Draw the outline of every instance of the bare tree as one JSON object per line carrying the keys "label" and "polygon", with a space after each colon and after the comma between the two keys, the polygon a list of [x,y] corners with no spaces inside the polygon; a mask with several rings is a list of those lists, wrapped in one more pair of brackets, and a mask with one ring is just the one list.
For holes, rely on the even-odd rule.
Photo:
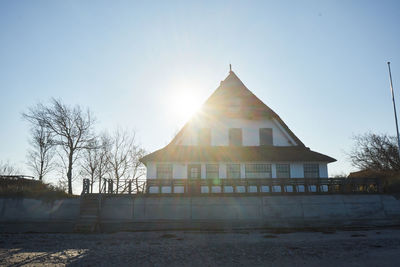
{"label": "bare tree", "polygon": [[130,155],[131,167],[129,178],[133,185],[133,190],[135,193],[139,193],[144,192],[145,188],[145,168],[142,162],[140,162],[140,158],[142,158],[146,153],[144,149],[137,145],[136,145],[134,141],[133,143]]}
{"label": "bare tree", "polygon": [[9,162],[10,161],[4,162],[0,161],[0,175],[18,175],[20,172],[20,170],[15,166]]}
{"label": "bare tree", "polygon": [[81,161],[81,174],[86,177],[89,176],[90,178],[90,192],[93,193],[93,188],[95,183],[98,182],[99,184],[99,194],[101,191],[101,183],[110,170],[110,165],[108,161],[109,157],[110,149],[110,138],[107,134],[103,134],[98,137],[91,143],[89,147],[85,149]]}
{"label": "bare tree", "polygon": [[387,171],[400,171],[400,160],[398,152],[397,141],[396,137],[383,134],[380,135],[371,133],[368,133],[363,135],[358,135],[353,138],[355,142],[354,146],[351,152],[348,154],[353,166],[357,167],[362,170]]}
{"label": "bare tree", "polygon": [[53,134],[46,128],[42,125],[34,125],[31,130],[31,138],[30,143],[32,148],[28,150],[27,160],[27,164],[35,173],[40,181],[41,181],[46,174],[53,169],[54,165],[52,160],[54,155],[54,145]]}
{"label": "bare tree", "polygon": [[111,148],[111,138],[105,133],[103,133],[100,137],[101,146],[100,147],[98,155],[98,162],[96,171],[96,175],[98,179],[99,185],[99,193],[101,193],[102,192],[101,187],[102,189],[102,182],[106,175],[110,173],[110,165],[109,161]]}
{"label": "bare tree", "polygon": [[99,151],[100,147],[99,143],[97,139],[94,139],[84,150],[80,166],[81,166],[81,175],[85,177],[89,176],[90,178],[90,193],[93,193],[93,187],[95,180],[96,173],[98,168],[99,160]]}
{"label": "bare tree", "polygon": [[117,129],[111,137],[111,147],[110,152],[108,156],[108,160],[110,167],[110,175],[113,179],[116,186],[115,191],[117,194],[119,191],[121,186],[120,181],[127,179],[131,165],[130,157],[131,155],[131,149],[134,141],[134,137],[129,134],[126,130]]}
{"label": "bare tree", "polygon": [[145,170],[144,166],[139,159],[144,156],[145,150],[143,149],[136,143],[135,132],[125,130],[117,129],[111,138],[111,147],[109,155],[110,175],[113,179],[116,186],[115,193],[121,193],[126,192],[131,184],[131,190],[135,193],[143,192],[145,188]]}
{"label": "bare tree", "polygon": [[34,125],[42,125],[54,135],[54,143],[62,149],[66,158],[66,172],[68,184],[68,193],[72,194],[73,165],[80,151],[88,147],[93,138],[92,130],[94,122],[91,112],[89,110],[83,111],[80,106],[71,107],[66,105],[59,100],[52,98],[50,105],[37,104],[36,106],[32,107],[22,116]]}

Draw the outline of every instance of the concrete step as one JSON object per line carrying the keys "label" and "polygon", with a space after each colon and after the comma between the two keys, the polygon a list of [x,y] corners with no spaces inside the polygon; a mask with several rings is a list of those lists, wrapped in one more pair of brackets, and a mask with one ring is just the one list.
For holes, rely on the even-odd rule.
{"label": "concrete step", "polygon": [[82,195],[81,198],[84,199],[96,199],[96,201],[99,197],[99,195],[97,194],[84,194],[86,195]]}
{"label": "concrete step", "polygon": [[88,212],[93,212],[97,213],[98,209],[97,207],[95,208],[91,208],[83,207],[85,208],[81,208],[80,211],[81,213]]}
{"label": "concrete step", "polygon": [[97,211],[98,209],[98,207],[81,207],[80,211]]}
{"label": "concrete step", "polygon": [[81,221],[97,221],[98,219],[98,218],[97,214],[91,214],[93,215],[86,214],[82,214],[80,215],[78,220]]}
{"label": "concrete step", "polygon": [[81,212],[79,215],[80,218],[98,218],[98,213],[96,212]]}
{"label": "concrete step", "polygon": [[83,208],[85,209],[81,209],[80,212],[82,214],[88,213],[92,214],[96,214],[98,213],[98,209],[96,208],[97,209],[92,208],[94,209],[89,209]]}
{"label": "concrete step", "polygon": [[99,202],[98,201],[92,202],[85,201],[81,201],[81,204],[84,206],[98,206],[99,204]]}
{"label": "concrete step", "polygon": [[90,215],[98,215],[99,203],[99,201],[97,197],[94,199],[86,198],[82,198],[81,201],[80,210],[80,214],[83,215],[87,214]]}
{"label": "concrete step", "polygon": [[98,208],[98,206],[81,206],[80,210],[97,210]]}
{"label": "concrete step", "polygon": [[89,195],[85,195],[81,197],[80,206],[80,216],[74,228],[75,233],[76,232],[83,233],[89,233],[94,232],[99,230],[98,222],[99,208],[99,200],[98,196],[94,195],[95,196]]}
{"label": "concrete step", "polygon": [[91,233],[99,231],[99,227],[97,221],[88,222],[80,221],[76,223],[74,227],[74,232],[79,233]]}

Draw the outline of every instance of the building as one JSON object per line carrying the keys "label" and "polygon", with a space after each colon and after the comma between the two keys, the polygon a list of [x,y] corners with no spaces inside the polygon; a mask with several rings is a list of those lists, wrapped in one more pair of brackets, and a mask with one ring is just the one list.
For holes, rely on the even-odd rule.
{"label": "building", "polygon": [[[166,147],[149,154],[141,159],[147,168],[148,193],[201,193],[270,192],[276,190],[293,190],[277,186],[265,186],[257,187],[249,185],[246,181],[270,181],[275,178],[328,178],[327,164],[336,160],[330,157],[311,150],[294,134],[278,115],[251,92],[242,82],[232,70],[227,77],[206,101],[199,112],[188,122],[184,126]],[[237,181],[230,184],[226,181]],[[307,190],[302,187],[296,190]]]}

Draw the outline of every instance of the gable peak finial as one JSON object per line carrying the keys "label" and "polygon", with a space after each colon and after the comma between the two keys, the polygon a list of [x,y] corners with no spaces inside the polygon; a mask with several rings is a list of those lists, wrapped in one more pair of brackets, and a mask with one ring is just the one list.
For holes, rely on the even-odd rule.
{"label": "gable peak finial", "polygon": [[233,65],[229,64],[230,72],[232,72],[232,66]]}

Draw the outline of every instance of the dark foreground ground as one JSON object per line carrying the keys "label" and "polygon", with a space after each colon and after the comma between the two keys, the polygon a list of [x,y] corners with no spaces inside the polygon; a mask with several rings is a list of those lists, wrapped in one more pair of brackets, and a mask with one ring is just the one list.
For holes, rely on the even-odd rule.
{"label": "dark foreground ground", "polygon": [[304,232],[285,233],[258,230],[234,232],[176,231],[160,232],[124,232],[108,234],[0,234],[0,266],[44,265],[49,266],[77,265],[92,266],[113,266],[117,265],[146,266],[246,266],[378,266],[400,266],[400,229],[373,229],[375,230]]}

